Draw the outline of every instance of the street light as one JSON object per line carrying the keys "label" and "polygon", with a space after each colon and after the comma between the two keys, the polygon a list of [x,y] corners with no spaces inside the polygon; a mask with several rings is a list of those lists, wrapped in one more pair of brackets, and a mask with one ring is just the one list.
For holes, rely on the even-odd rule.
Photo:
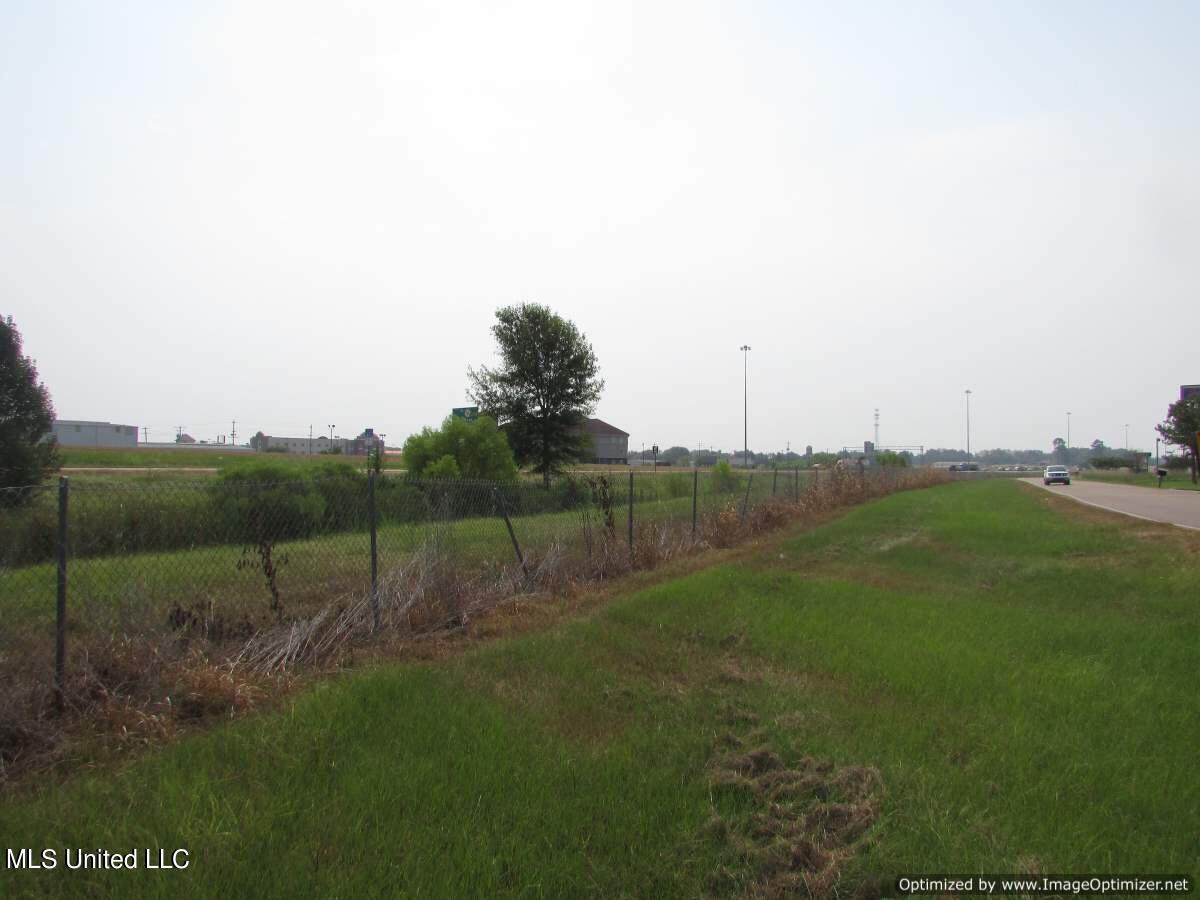
{"label": "street light", "polygon": [[969,462],[971,456],[970,449],[970,398],[972,391],[968,389],[965,390],[966,404],[966,448],[967,458]]}
{"label": "street light", "polygon": [[752,348],[748,345],[742,345],[739,349],[743,352],[744,356],[744,456],[743,458],[744,466],[748,468],[749,463],[748,452],[748,353]]}

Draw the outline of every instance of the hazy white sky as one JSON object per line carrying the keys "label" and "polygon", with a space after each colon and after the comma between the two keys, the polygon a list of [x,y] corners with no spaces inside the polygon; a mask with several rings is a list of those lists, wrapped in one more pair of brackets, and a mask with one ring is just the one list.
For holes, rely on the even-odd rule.
{"label": "hazy white sky", "polygon": [[750,344],[750,446],[834,448],[871,438],[873,408],[880,408],[882,444],[964,445],[964,389],[972,388],[971,447],[1048,447],[1072,410],[1072,444],[1104,441],[1146,447],[1180,383],[1200,382],[1200,53],[1200,3],[567,3],[76,3],[2,0],[0,21],[0,314],[14,315],[61,415],[149,426],[151,440],[173,437],[177,425],[210,440],[238,419],[238,432],[355,434],[370,425],[394,442],[466,403],[466,367],[493,361],[490,327],[498,305],[541,301],[577,323],[594,344],[608,386],[596,414],[631,433],[631,444],[741,446],[743,342]]}

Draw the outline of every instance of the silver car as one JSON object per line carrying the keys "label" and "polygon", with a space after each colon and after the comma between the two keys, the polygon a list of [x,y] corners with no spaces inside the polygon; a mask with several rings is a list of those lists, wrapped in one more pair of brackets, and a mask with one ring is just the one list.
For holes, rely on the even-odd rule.
{"label": "silver car", "polygon": [[1044,485],[1050,485],[1055,483],[1059,483],[1067,485],[1071,484],[1071,478],[1070,473],[1065,466],[1057,465],[1052,465],[1045,468],[1043,476]]}

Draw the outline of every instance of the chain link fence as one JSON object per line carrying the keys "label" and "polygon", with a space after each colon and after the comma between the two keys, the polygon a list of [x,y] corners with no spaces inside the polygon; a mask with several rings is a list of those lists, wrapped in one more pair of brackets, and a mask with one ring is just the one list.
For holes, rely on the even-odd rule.
{"label": "chain link fence", "polygon": [[[558,579],[599,579],[660,562],[699,546],[727,546],[746,533],[763,509],[803,510],[892,490],[896,474],[781,471],[588,472],[559,477],[548,486],[527,479],[503,483],[371,475],[349,469],[261,482],[231,472],[205,479],[149,480],[121,477],[64,478],[48,485],[0,490],[0,676],[35,709],[52,710],[88,690],[117,691],[189,650],[222,648],[220,657],[267,672],[328,656],[356,636],[388,628],[410,635],[461,623],[480,606],[523,591],[553,589]],[[117,665],[108,649],[117,642],[154,648]],[[75,685],[74,674],[87,671],[88,679]]]}

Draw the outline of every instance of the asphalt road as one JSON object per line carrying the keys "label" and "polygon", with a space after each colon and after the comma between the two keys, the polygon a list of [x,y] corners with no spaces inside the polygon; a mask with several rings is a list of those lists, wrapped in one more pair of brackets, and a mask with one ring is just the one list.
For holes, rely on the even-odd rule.
{"label": "asphalt road", "polygon": [[1056,485],[1045,486],[1040,478],[1025,478],[1025,482],[1079,502],[1123,514],[1193,529],[1200,530],[1200,492],[1192,491],[1150,488],[1095,482],[1088,482],[1074,479],[1070,485]]}

